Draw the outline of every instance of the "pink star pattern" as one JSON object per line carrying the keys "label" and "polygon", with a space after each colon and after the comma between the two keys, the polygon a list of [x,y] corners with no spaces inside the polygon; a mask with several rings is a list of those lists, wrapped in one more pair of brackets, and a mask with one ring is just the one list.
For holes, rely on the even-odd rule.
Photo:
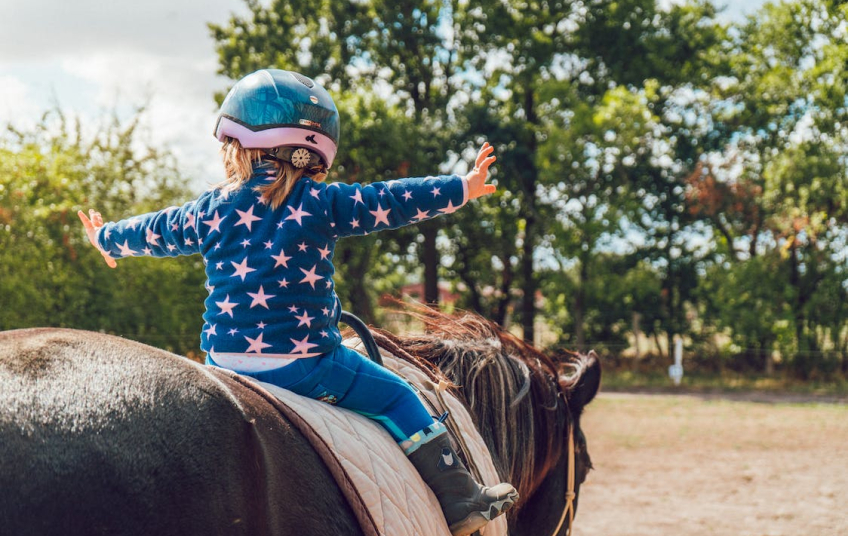
{"label": "pink star pattern", "polygon": [[438,211],[444,214],[451,214],[457,211],[462,206],[454,206],[450,200],[446,208],[443,208]]}
{"label": "pink star pattern", "polygon": [[246,336],[244,338],[251,343],[245,353],[254,353],[261,354],[263,349],[273,346],[262,341],[264,333],[260,333],[259,336],[254,339]]}
{"label": "pink star pattern", "polygon": [[290,339],[295,346],[295,347],[292,353],[307,353],[310,349],[319,346],[308,342],[308,335],[301,340]]}
{"label": "pink star pattern", "polygon": [[132,250],[128,245],[128,240],[125,240],[123,244],[124,245],[118,245],[118,247],[120,251],[121,256],[125,257],[130,256],[138,252]]}
{"label": "pink star pattern", "polygon": [[279,266],[283,266],[284,268],[288,268],[287,262],[293,258],[290,256],[286,256],[284,250],[281,248],[279,255],[270,255],[276,262],[274,268]]}
{"label": "pink star pattern", "polygon": [[220,224],[225,218],[219,216],[217,209],[213,215],[212,219],[208,220],[203,220],[202,223],[209,226],[209,233],[216,231],[220,232]]}
{"label": "pink star pattern", "polygon": [[293,213],[285,218],[287,220],[295,220],[301,226],[303,225],[302,218],[308,216],[312,216],[311,214],[302,210],[303,205],[302,202],[296,210],[291,207],[285,207]]}
{"label": "pink star pattern", "polygon": [[161,238],[161,235],[154,233],[153,230],[149,229],[147,231],[146,240],[149,244],[154,245],[158,245],[157,239]]}
{"label": "pink star pattern", "polygon": [[268,299],[276,297],[275,295],[265,294],[264,289],[261,284],[258,293],[247,293],[253,300],[250,305],[250,309],[260,304],[263,308],[269,309],[267,302]]}
{"label": "pink star pattern", "polygon": [[215,302],[222,310],[217,314],[228,314],[232,318],[234,318],[233,314],[233,310],[238,304],[238,302],[230,302],[229,294],[227,294],[225,300],[222,302]]}
{"label": "pink star pattern", "polygon": [[312,317],[308,316],[306,311],[304,310],[303,314],[300,316],[295,316],[296,319],[299,320],[298,327],[299,327],[305,324],[307,327],[311,327],[311,321],[316,317]]}
{"label": "pink star pattern", "polygon": [[254,206],[252,205],[247,211],[241,211],[236,208],[236,212],[240,215],[240,219],[238,221],[234,226],[245,225],[248,231],[252,231],[252,222],[261,220],[261,218],[254,216],[253,213]]}
{"label": "pink star pattern", "polygon": [[383,209],[381,205],[378,204],[378,211],[368,211],[375,216],[375,221],[374,225],[375,227],[381,223],[389,225],[388,216],[392,209]]}
{"label": "pink star pattern", "polygon": [[243,282],[248,273],[255,271],[255,269],[251,268],[247,265],[248,259],[246,256],[241,263],[236,263],[231,261],[231,263],[235,269],[235,272],[231,275],[234,277],[239,276]]}
{"label": "pink star pattern", "polygon": [[315,265],[308,271],[304,269],[300,267],[300,269],[305,275],[304,279],[299,282],[301,283],[309,283],[314,290],[315,288],[315,282],[323,278],[323,276],[318,276],[315,272],[317,265]]}
{"label": "pink star pattern", "polygon": [[417,221],[421,221],[428,218],[429,216],[429,211],[422,211],[421,209],[417,209],[417,214],[412,218]]}

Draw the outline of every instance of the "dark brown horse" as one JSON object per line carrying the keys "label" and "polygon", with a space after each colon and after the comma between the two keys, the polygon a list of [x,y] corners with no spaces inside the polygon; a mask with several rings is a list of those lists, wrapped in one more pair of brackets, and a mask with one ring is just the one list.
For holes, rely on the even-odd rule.
{"label": "dark brown horse", "polygon": [[[187,359],[122,338],[83,331],[43,328],[0,333],[0,531],[9,534],[207,535],[212,534],[276,535],[362,534],[351,507],[306,439],[258,393]],[[576,435],[576,490],[591,466],[579,423],[580,412],[597,392],[600,375],[599,362],[592,356],[574,356],[567,365],[570,375],[559,375],[554,362],[476,317],[448,318],[434,313],[428,321],[445,329],[424,336],[404,339],[381,334],[378,341],[402,355],[408,352],[441,368],[461,389],[504,477],[520,489],[522,497],[509,522],[512,535],[552,534],[562,515],[567,489],[566,433],[571,425]],[[566,522],[557,534],[566,535]]]}

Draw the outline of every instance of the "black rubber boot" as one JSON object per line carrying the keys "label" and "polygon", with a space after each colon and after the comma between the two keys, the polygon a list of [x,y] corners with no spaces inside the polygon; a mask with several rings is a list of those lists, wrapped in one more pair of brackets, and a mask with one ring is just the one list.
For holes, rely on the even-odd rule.
{"label": "black rubber boot", "polygon": [[482,486],[476,482],[460,460],[452,447],[448,434],[441,434],[416,449],[408,457],[438,499],[453,536],[467,536],[478,530],[491,520],[507,511],[519,497],[513,485],[502,483],[490,488]]}

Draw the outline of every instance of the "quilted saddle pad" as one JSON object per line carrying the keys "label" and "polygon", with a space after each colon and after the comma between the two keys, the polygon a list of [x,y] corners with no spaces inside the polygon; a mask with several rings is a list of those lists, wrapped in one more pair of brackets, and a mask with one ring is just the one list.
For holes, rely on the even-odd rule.
{"label": "quilted saddle pad", "polygon": [[[262,382],[256,382],[296,413],[311,429],[309,436],[314,432],[320,439],[315,449],[328,446],[367,507],[378,534],[389,536],[411,535],[420,536],[451,536],[435,496],[388,433],[376,422],[353,412],[301,396],[273,385]],[[465,406],[449,392],[442,392],[442,398],[448,406],[450,416],[458,425],[468,450],[486,485],[495,485],[500,481],[487,449]],[[436,388],[423,372],[412,365],[381,350],[385,366],[401,375],[416,386],[423,396]],[[484,536],[501,536],[507,534],[506,516],[500,516],[479,532]],[[358,339],[348,339],[344,344],[364,352]]]}

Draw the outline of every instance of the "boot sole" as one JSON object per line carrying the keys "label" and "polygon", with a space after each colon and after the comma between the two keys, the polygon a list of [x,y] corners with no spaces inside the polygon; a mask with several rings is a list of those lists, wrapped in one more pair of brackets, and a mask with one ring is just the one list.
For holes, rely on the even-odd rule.
{"label": "boot sole", "polygon": [[502,499],[493,503],[487,511],[474,512],[462,520],[449,526],[452,536],[468,536],[485,526],[487,523],[508,511],[514,504],[518,497],[518,493],[514,490]]}

